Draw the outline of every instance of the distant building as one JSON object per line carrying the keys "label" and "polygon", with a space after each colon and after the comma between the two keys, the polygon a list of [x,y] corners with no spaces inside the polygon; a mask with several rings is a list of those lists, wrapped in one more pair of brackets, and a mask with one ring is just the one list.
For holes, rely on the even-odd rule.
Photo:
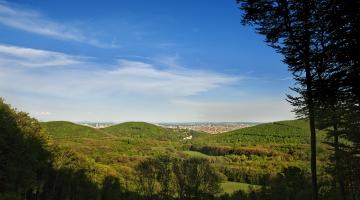
{"label": "distant building", "polygon": [[192,139],[192,135],[189,136],[184,138],[182,139],[184,140],[191,140]]}

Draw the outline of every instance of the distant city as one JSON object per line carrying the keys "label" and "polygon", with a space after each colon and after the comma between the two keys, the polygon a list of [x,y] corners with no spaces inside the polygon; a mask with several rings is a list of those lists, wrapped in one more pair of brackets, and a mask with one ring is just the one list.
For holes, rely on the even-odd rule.
{"label": "distant city", "polygon": [[[153,123],[156,125],[167,128],[180,129],[184,129],[197,131],[204,132],[212,134],[216,134],[230,131],[242,128],[244,128],[252,126],[259,124],[260,123],[254,122],[172,122],[169,122],[165,123]],[[79,124],[95,128],[105,128],[117,124],[113,122],[79,122]]]}
{"label": "distant city", "polygon": [[242,128],[253,126],[260,123],[252,122],[187,122],[185,123],[158,123],[157,125],[168,128],[172,128],[185,129],[197,131],[204,132],[212,134],[216,134],[230,131]]}
{"label": "distant city", "polygon": [[113,125],[117,123],[109,122],[78,122],[78,124],[79,124],[90,127],[95,128],[105,128]]}

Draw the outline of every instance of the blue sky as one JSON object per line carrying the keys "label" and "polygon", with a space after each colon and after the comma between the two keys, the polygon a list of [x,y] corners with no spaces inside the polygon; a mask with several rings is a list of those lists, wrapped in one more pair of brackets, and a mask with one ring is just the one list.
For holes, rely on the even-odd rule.
{"label": "blue sky", "polygon": [[41,120],[100,121],[111,121],[115,122],[128,121],[166,122],[201,121],[271,121],[294,118],[290,106],[285,100],[285,94],[290,92],[288,88],[293,82],[287,68],[281,61],[281,56],[263,42],[263,37],[256,34],[251,27],[245,27],[240,24],[241,13],[234,0],[160,1],[131,0],[125,1],[41,1],[37,0],[19,1],[0,1],[0,94],[7,102]]}

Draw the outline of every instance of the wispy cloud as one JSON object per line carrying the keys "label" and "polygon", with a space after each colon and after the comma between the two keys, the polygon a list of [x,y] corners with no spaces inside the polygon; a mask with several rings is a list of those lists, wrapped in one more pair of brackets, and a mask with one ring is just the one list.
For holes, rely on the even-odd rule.
{"label": "wispy cloud", "polygon": [[3,45],[0,44],[0,64],[4,66],[19,67],[42,67],[61,66],[65,66],[78,64],[82,63],[83,58],[81,57],[72,56],[65,54],[57,52],[41,50],[36,49],[19,47],[15,46]]}
{"label": "wispy cloud", "polygon": [[179,55],[175,54],[177,55],[171,56],[164,56],[156,58],[155,60],[161,64],[163,64],[170,67],[175,68],[181,68],[182,66],[178,63]]}
{"label": "wispy cloud", "polygon": [[232,95],[228,93],[224,96],[218,94],[214,100],[205,96],[213,91],[226,90],[233,85],[247,80],[230,75],[200,70],[196,70],[183,67],[178,63],[176,69],[172,66],[164,67],[164,62],[159,65],[151,61],[147,62],[140,58],[114,60],[114,64],[105,66],[101,63],[97,63],[95,59],[88,59],[57,52],[13,46],[0,45],[0,94],[4,95],[40,119],[47,120],[109,120],[117,121],[121,120],[166,121],[270,121],[293,118],[290,105],[283,100],[284,96],[245,99],[241,96]]}
{"label": "wispy cloud", "polygon": [[57,39],[74,41],[88,44],[94,46],[104,48],[115,48],[120,47],[116,44],[103,42],[96,39],[84,33],[79,29],[75,27],[61,23],[59,23],[49,19],[45,16],[39,12],[31,9],[20,8],[19,6],[2,1],[0,1],[0,23],[7,26],[24,31],[46,36],[51,37]]}
{"label": "wispy cloud", "polygon": [[231,84],[238,80],[238,78],[217,73],[208,72],[195,70],[191,70],[186,68],[179,68],[175,69],[171,67],[166,69],[159,69],[155,66],[148,63],[125,60],[120,60],[119,63],[118,68],[110,73],[121,79],[130,81],[130,85],[136,86],[138,90],[152,92],[156,91],[173,96],[183,96],[194,95],[198,93],[203,92],[225,85]]}
{"label": "wispy cloud", "polygon": [[[119,97],[131,94],[162,99],[163,98],[181,97],[194,95],[233,83],[238,79],[228,75],[211,72],[201,71],[184,68],[179,69],[165,68],[158,68],[156,65],[139,61],[125,60],[120,60],[115,64],[111,66],[104,66],[100,63],[91,62],[90,60],[82,59],[62,53],[21,47],[0,45],[0,68],[4,69],[0,74],[0,90],[47,95],[60,97],[75,98]],[[47,67],[52,67],[52,70],[41,70]],[[35,73],[32,69],[35,67],[37,67]],[[94,66],[91,68],[86,66]]]}

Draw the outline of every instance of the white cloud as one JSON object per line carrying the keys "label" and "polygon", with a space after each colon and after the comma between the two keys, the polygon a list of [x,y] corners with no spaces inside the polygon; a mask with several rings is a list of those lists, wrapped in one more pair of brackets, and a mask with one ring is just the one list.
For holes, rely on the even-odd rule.
{"label": "white cloud", "polygon": [[13,4],[5,3],[7,2],[0,1],[0,23],[6,26],[25,31],[58,39],[75,41],[89,44],[93,46],[104,48],[117,48],[118,45],[111,43],[105,43],[100,41],[85,34],[77,28],[67,25],[56,22],[47,18],[37,11],[18,7]]}
{"label": "white cloud", "polygon": [[[4,45],[0,45],[0,94],[18,107],[30,112],[36,117],[43,120],[71,120],[75,121],[88,120],[126,121],[130,120],[155,121],[266,121],[273,121],[293,118],[290,105],[285,102],[283,95],[277,98],[238,96],[233,93],[240,89],[228,90],[229,86],[245,79],[213,72],[190,69],[182,67],[165,67],[162,63],[160,67],[155,64],[139,61],[124,59],[118,60],[112,65],[105,66],[93,60],[58,52]],[[202,95],[215,90],[220,91],[228,91],[229,93],[217,93],[215,100]],[[194,98],[199,100],[189,100]]]}
{"label": "white cloud", "polygon": [[[220,89],[239,80],[235,77],[218,73],[184,68],[160,67],[155,64],[123,59],[116,62],[112,65],[107,66],[94,62],[94,59],[87,59],[58,52],[4,45],[0,45],[0,94],[15,106],[29,112],[34,116],[42,120],[71,120],[75,121],[88,120],[105,120],[112,121],[141,120],[145,121],[184,120],[191,118],[187,113],[183,113],[177,108],[173,106],[171,102],[177,99],[200,95],[215,89]],[[89,111],[96,114],[88,114]]]}
{"label": "white cloud", "polygon": [[[162,70],[158,69],[154,66],[147,63],[130,61],[126,60],[121,60],[119,63],[119,68],[111,72],[115,77],[119,78],[119,84],[123,83],[125,84],[129,83],[137,89],[142,91],[151,93],[155,91],[163,94],[167,94],[173,96],[183,96],[194,95],[200,92],[204,92],[214,88],[233,83],[238,80],[237,78],[220,74],[194,70],[190,70],[185,68],[177,69],[175,70],[171,68]],[[120,80],[128,80],[125,83]]]}
{"label": "white cloud", "polygon": [[15,46],[1,45],[0,43],[0,64],[4,66],[19,67],[17,66],[32,67],[41,67],[60,66],[64,66],[78,64],[82,62],[82,58],[80,57],[71,56],[66,54],[50,51],[40,50],[36,49],[19,47]]}
{"label": "white cloud", "polygon": [[[0,94],[16,106],[28,111],[38,118],[44,120],[71,120],[75,121],[88,120],[126,121],[130,120],[155,121],[266,121],[273,121],[293,118],[290,105],[286,103],[283,96],[276,98],[264,97],[260,98],[240,96],[230,93],[216,93],[216,99],[207,98],[201,95],[216,89],[220,91],[227,90],[228,86],[244,79],[229,75],[180,67],[160,67],[155,64],[144,62],[124,59],[118,60],[113,65],[105,66],[93,60],[58,52],[4,45],[0,45]],[[231,92],[239,92],[238,88]],[[189,100],[194,98],[202,100]]]}
{"label": "white cloud", "polygon": [[[236,78],[226,75],[210,72],[194,70],[184,68],[174,70],[170,68],[161,69],[152,64],[136,61],[124,60],[120,60],[113,66],[104,66],[99,63],[93,63],[88,60],[72,56],[62,53],[20,47],[0,45],[0,68],[4,68],[0,74],[0,89],[15,92],[21,92],[70,98],[92,98],[111,97],[132,94],[160,99],[163,98],[180,97],[194,95],[233,83],[238,80]],[[50,71],[43,67],[53,67]]]}
{"label": "white cloud", "polygon": [[180,66],[178,62],[179,57],[180,56],[176,54],[175,56],[163,56],[156,59],[156,61],[157,61],[162,64],[166,65],[173,68],[181,68],[181,64]]}

